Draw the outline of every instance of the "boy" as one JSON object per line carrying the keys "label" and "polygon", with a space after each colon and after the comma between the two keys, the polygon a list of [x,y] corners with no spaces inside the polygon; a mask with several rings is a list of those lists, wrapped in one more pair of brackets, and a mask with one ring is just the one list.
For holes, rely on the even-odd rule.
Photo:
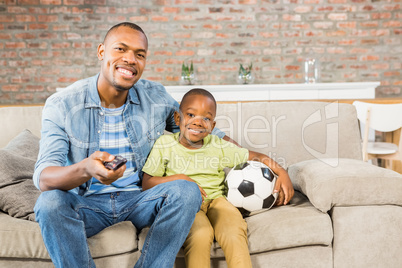
{"label": "boy", "polygon": [[247,232],[247,225],[238,210],[225,199],[224,167],[231,167],[248,160],[254,160],[261,161],[272,169],[278,176],[277,183],[275,187],[277,193],[281,188],[285,195],[285,205],[293,197],[294,191],[287,172],[268,156],[239,147],[210,134],[215,125],[216,102],[212,94],[203,89],[195,88],[185,94],[180,105],[180,113],[175,112],[175,122],[180,128],[180,132],[172,135],[161,136],[156,142],[143,169],[143,190],[149,189],[161,183],[177,180],[195,181],[198,185],[204,201],[184,244],[185,258],[187,267],[210,267],[210,249],[215,237],[224,252],[229,268],[246,267],[252,267],[248,249]]}

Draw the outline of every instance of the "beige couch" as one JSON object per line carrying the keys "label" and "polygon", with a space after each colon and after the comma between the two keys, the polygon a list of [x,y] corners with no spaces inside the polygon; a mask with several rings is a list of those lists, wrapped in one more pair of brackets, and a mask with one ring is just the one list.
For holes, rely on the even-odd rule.
{"label": "beige couch", "polygon": [[[249,246],[254,267],[354,267],[402,267],[402,175],[362,162],[359,128],[353,105],[321,102],[256,102],[252,103],[226,103],[218,105],[217,126],[247,148],[266,153],[288,169],[296,192],[290,204],[247,218],[249,234]],[[0,211],[0,267],[53,267],[42,241],[38,224],[32,221],[16,218]],[[88,240],[97,267],[132,267],[139,256],[147,229],[139,233],[131,223],[124,222],[106,229]],[[29,129],[35,135],[40,135],[41,106],[0,108],[0,149],[25,129]],[[222,251],[217,243],[211,248],[212,267],[226,267]],[[185,267],[181,251],[176,262],[176,267]]]}

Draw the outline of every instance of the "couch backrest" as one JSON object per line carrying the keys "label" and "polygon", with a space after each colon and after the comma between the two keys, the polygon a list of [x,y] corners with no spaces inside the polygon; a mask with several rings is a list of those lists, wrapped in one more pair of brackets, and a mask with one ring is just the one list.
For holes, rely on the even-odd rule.
{"label": "couch backrest", "polygon": [[[285,167],[304,160],[319,158],[331,158],[336,157],[358,159],[362,159],[361,152],[361,143],[356,111],[353,105],[348,104],[321,102],[249,102],[247,103],[219,103],[217,113],[217,126],[229,136],[240,143],[243,147],[266,154]],[[0,125],[2,129],[0,133],[0,148],[4,147],[7,143],[24,129],[28,129],[40,138],[42,106],[23,106],[19,107],[0,107]]]}
{"label": "couch backrest", "polygon": [[217,113],[217,127],[224,131],[229,136],[240,143],[243,147],[266,154],[285,167],[301,161],[317,158],[343,158],[362,159],[360,134],[355,107],[349,104],[322,102],[248,102],[246,103],[219,103]]}
{"label": "couch backrest", "polygon": [[41,122],[41,118],[43,106],[18,106],[14,107],[0,107],[0,125],[1,129],[0,134],[0,149],[7,145],[8,142],[19,134],[23,129],[28,129],[34,134],[40,137]]}

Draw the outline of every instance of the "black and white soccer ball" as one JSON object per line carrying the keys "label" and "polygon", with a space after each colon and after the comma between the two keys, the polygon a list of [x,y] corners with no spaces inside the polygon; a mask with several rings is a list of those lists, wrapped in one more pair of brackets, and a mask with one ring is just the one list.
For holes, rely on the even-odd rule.
{"label": "black and white soccer ball", "polygon": [[244,216],[248,216],[270,209],[275,204],[278,194],[273,192],[277,178],[277,176],[269,167],[262,163],[257,161],[247,161],[232,168],[226,176],[226,181],[228,189],[227,200],[240,210]]}

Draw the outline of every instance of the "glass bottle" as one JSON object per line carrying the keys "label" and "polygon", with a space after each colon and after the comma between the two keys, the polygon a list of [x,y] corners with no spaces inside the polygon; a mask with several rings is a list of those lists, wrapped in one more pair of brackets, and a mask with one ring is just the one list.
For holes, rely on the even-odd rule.
{"label": "glass bottle", "polygon": [[305,83],[315,83],[319,82],[320,78],[320,65],[319,60],[315,57],[311,51],[310,51],[309,55],[304,59],[304,73]]}

